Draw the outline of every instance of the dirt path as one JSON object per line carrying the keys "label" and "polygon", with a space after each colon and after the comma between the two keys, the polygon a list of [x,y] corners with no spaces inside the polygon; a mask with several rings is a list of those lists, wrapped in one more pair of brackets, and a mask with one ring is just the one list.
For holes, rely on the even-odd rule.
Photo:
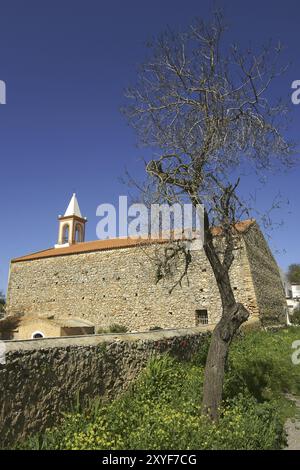
{"label": "dirt path", "polygon": [[300,397],[297,397],[289,395],[288,398],[296,403],[297,410],[295,418],[289,419],[287,421],[285,425],[285,429],[287,433],[288,438],[288,444],[285,450],[300,450]]}

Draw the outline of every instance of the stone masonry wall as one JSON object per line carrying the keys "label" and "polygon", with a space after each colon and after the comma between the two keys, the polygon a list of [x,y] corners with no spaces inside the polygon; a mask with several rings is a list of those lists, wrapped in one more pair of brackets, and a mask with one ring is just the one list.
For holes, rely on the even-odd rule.
{"label": "stone masonry wall", "polygon": [[278,266],[266,241],[258,227],[254,225],[249,232],[244,235],[244,239],[248,259],[251,260],[250,267],[253,280],[253,284],[259,309],[260,316],[266,320],[270,318],[272,322],[277,319],[280,322],[285,322],[285,318],[287,305],[284,289],[281,279]]}
{"label": "stone masonry wall", "polygon": [[81,337],[5,342],[6,350],[6,364],[0,364],[0,447],[7,447],[32,433],[42,432],[45,428],[57,423],[60,419],[63,411],[68,411],[77,398],[84,399],[97,397],[112,398],[126,389],[136,377],[152,355],[166,352],[186,358],[196,351],[208,334],[209,327],[182,330],[172,330],[133,334],[111,335],[98,335]]}
{"label": "stone masonry wall", "polygon": [[[164,328],[182,328],[195,326],[195,311],[201,309],[207,309],[209,323],[217,323],[221,313],[221,303],[217,286],[209,263],[203,251],[192,251],[192,263],[189,268],[188,277],[170,294],[170,290],[184,266],[180,262],[173,277],[163,280],[156,284],[153,257],[157,249],[153,245],[146,248],[136,247],[69,255],[12,263],[7,297],[9,313],[21,313],[36,314],[53,313],[58,317],[74,316],[89,320],[97,327],[106,327],[115,323],[125,325],[131,331],[143,331],[156,326]],[[249,261],[242,239],[241,245],[231,270],[232,283],[237,300],[244,303],[255,316],[259,314]]]}

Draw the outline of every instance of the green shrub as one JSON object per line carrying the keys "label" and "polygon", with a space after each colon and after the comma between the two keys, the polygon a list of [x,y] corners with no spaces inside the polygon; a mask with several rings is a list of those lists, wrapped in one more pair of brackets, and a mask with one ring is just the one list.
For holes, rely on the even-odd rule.
{"label": "green shrub", "polygon": [[107,328],[99,327],[97,330],[97,334],[114,333],[125,333],[129,330],[128,329],[126,326],[117,324],[112,324]]}
{"label": "green shrub", "polygon": [[6,304],[4,295],[0,290],[0,313],[4,313],[5,311],[5,304]]}
{"label": "green shrub", "polygon": [[282,394],[286,392],[295,393],[300,393],[300,366],[293,365],[291,361],[292,347],[293,341],[300,338],[300,329],[283,329],[275,333],[262,331],[258,332],[253,331],[247,334],[241,339],[235,340],[231,348],[229,355],[225,384],[225,397],[232,397],[246,390],[259,401],[271,398],[277,398]]}
{"label": "green shrub", "polygon": [[211,340],[211,334],[207,334],[202,337],[202,341],[198,347],[197,351],[193,356],[191,360],[193,364],[203,366],[205,366],[207,356]]}
{"label": "green shrub", "polygon": [[104,327],[99,327],[98,329],[97,327],[96,334],[104,334],[108,332],[108,329],[102,328]]}
{"label": "green shrub", "polygon": [[300,367],[291,364],[292,342],[300,337],[300,328],[291,328],[277,333],[263,332],[251,332],[235,340],[230,351],[225,383],[225,395],[218,424],[213,424],[201,415],[201,407],[205,351],[209,345],[209,340],[199,350],[191,361],[179,361],[167,355],[152,358],[137,380],[125,394],[109,403],[94,402],[83,410],[79,408],[66,415],[61,425],[49,430],[42,436],[36,436],[19,445],[18,448],[37,449],[101,449],[105,450],[144,449],[162,450],[167,449],[233,449],[258,450],[279,449],[285,445],[285,435],[283,427],[286,410],[282,395],[284,391],[295,392],[300,391],[299,375]]}
{"label": "green shrub", "polygon": [[[200,415],[201,396],[197,396],[186,401],[187,391],[192,382],[196,380],[194,374],[201,375],[201,371],[196,371],[193,367],[186,371],[183,364],[178,364],[168,358],[163,358],[158,360],[153,360],[132,389],[121,398],[98,408],[96,413],[83,412],[66,415],[63,422],[60,426],[47,431],[43,437],[29,440],[23,448],[32,449],[110,450],[123,449],[152,449],[156,450],[173,449],[279,449],[285,441],[277,404],[273,402],[259,404],[253,397],[240,395],[226,402],[222,408],[220,422],[216,426]],[[170,366],[175,367],[175,374],[170,374]]]}
{"label": "green shrub", "polygon": [[113,324],[109,327],[109,331],[112,333],[124,333],[128,331],[128,328],[126,326],[117,324]]}
{"label": "green shrub", "polygon": [[14,332],[18,327],[20,323],[21,319],[20,315],[10,315],[9,316],[5,316],[5,317],[0,319],[0,340],[9,340],[13,339],[14,333]]}
{"label": "green shrub", "polygon": [[290,315],[290,320],[292,324],[296,325],[300,325],[300,308],[298,308],[295,310],[294,311],[292,315]]}

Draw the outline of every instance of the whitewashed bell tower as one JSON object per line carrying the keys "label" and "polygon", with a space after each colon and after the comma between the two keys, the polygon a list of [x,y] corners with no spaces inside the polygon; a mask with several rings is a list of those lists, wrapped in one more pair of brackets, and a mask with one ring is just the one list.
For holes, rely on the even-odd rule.
{"label": "whitewashed bell tower", "polygon": [[85,225],[87,221],[86,217],[82,217],[78,202],[74,192],[71,199],[67,209],[64,215],[58,217],[59,223],[59,227],[58,242],[55,246],[55,248],[59,248],[68,246],[77,243],[84,242],[85,236]]}

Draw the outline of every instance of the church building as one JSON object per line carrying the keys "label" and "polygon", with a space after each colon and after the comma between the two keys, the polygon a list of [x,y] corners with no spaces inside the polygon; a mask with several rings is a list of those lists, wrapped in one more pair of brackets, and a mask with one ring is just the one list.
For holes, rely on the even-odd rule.
{"label": "church building", "polygon": [[[139,240],[131,238],[120,238],[103,240],[85,241],[85,227],[87,220],[81,213],[76,196],[74,193],[65,214],[59,217],[58,238],[54,247],[11,260],[7,299],[7,314],[22,314],[24,318],[37,319],[52,318],[58,324],[60,319],[63,325],[72,320],[84,322],[88,325],[94,325],[96,333],[99,328],[108,328],[114,324],[122,325],[130,331],[143,331],[155,328],[182,328],[216,323],[220,319],[221,309],[221,302],[212,270],[203,250],[191,251],[192,259],[187,277],[172,290],[176,276],[180,271],[180,265],[175,268],[174,276],[163,279],[157,283],[154,258],[162,244],[152,240]],[[252,317],[269,317],[283,319],[286,311],[286,300],[277,264],[257,223],[252,219],[238,223],[236,227],[238,236],[235,258],[230,275],[236,299],[244,304],[251,313]],[[217,229],[213,229],[215,237],[221,236]]]}

